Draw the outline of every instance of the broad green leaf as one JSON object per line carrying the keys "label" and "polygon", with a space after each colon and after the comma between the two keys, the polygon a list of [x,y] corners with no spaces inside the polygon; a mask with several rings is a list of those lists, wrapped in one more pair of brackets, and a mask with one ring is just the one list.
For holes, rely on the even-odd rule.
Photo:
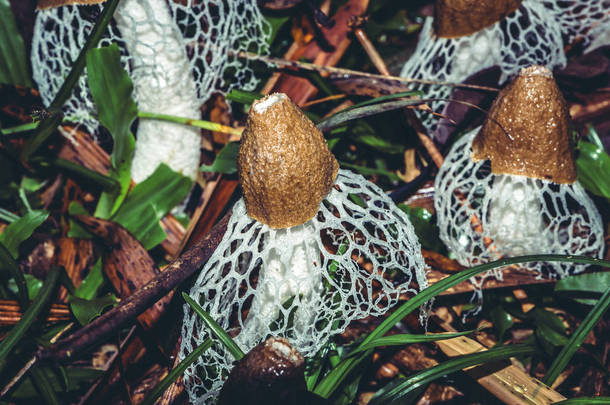
{"label": "broad green leaf", "polygon": [[489,312],[489,316],[496,330],[499,340],[502,341],[506,332],[514,323],[511,315],[500,305],[495,305]]}
{"label": "broad green leaf", "polygon": [[[42,287],[43,281],[38,279],[30,274],[24,274],[25,279],[28,293],[28,297],[30,301],[35,299],[37,295]],[[17,284],[14,279],[10,279],[7,286],[10,291],[18,295],[18,289]]]}
{"label": "broad green leaf", "polygon": [[608,287],[596,305],[592,309],[574,332],[559,354],[552,363],[543,379],[544,383],[550,386],[565,368],[588,334],[597,323],[603,316],[610,305],[610,287]]}
{"label": "broad green leaf", "polygon": [[102,269],[102,262],[100,257],[96,262],[91,268],[88,275],[84,279],[74,293],[75,297],[82,298],[80,299],[88,300],[92,299],[96,297],[100,289],[103,285],[105,281]]}
{"label": "broad green leaf", "polygon": [[46,183],[47,185],[47,180],[43,180],[25,176],[21,179],[20,186],[20,188],[24,189],[26,191],[30,192],[34,192],[39,191]]}
{"label": "broad green leaf", "polygon": [[109,307],[117,305],[117,300],[115,294],[110,293],[98,298],[85,299],[74,296],[69,296],[69,301],[72,312],[82,326],[91,322],[95,318],[101,315],[104,310]]}
{"label": "broad green leaf", "polygon": [[[81,368],[69,367],[65,369],[68,379],[68,383],[67,388],[63,382],[63,379],[50,369],[45,366],[42,370],[48,379],[55,392],[71,392],[87,388],[91,386],[91,382],[103,375],[105,371],[91,368]],[[39,398],[39,394],[32,384],[31,379],[25,379],[15,390],[11,395],[12,399],[23,400],[31,400]]]}
{"label": "broad green leaf", "polygon": [[161,164],[148,178],[135,186],[129,193],[127,197],[112,219],[126,229],[149,250],[164,240],[167,236],[158,222],[175,206],[186,198],[193,182],[189,178],[171,170],[167,165]]}
{"label": "broad green leaf", "polygon": [[578,144],[578,155],[576,161],[576,165],[579,181],[587,190],[596,195],[610,199],[610,157],[600,146],[581,140]]}
{"label": "broad green leaf", "polygon": [[161,163],[150,176],[143,181],[137,184],[129,193],[123,204],[117,212],[113,219],[117,222],[122,224],[121,220],[130,215],[138,215],[139,211],[147,204],[151,204],[157,217],[157,220],[161,220],[169,211],[186,198],[192,186],[192,179],[174,171],[168,165]]}
{"label": "broad green leaf", "polygon": [[[514,264],[519,264],[538,261],[592,264],[610,268],[610,261],[584,256],[560,255],[529,255],[500,260],[476,266],[445,278],[423,290],[401,306],[390,315],[372,332],[368,334],[358,347],[363,347],[386,333],[398,322],[413,311],[447,289],[485,271]],[[347,376],[371,351],[370,350],[354,358],[346,358],[327,374],[323,380],[317,385],[314,392],[324,398],[330,397],[340,385]]]}
{"label": "broad green leaf", "polygon": [[158,218],[156,211],[151,203],[146,203],[138,208],[137,212],[138,216],[122,214],[120,217],[113,218],[113,220],[120,224],[132,234],[142,245],[147,250],[151,249],[163,241],[167,236],[160,224]]}
{"label": "broad green leaf", "polygon": [[13,352],[15,347],[20,341],[34,322],[39,314],[47,305],[47,303],[55,289],[61,271],[59,268],[53,267],[48,273],[43,286],[35,299],[25,312],[19,321],[9,332],[6,336],[0,343],[0,364],[3,364],[9,354]]}
{"label": "broad green leaf", "polygon": [[125,197],[131,181],[131,164],[136,140],[130,131],[130,127],[137,116],[137,106],[131,97],[133,88],[131,80],[121,64],[119,50],[116,43],[106,47],[91,49],[86,56],[89,85],[97,109],[99,121],[110,133],[114,141],[109,176],[115,178],[120,183],[120,189],[102,194],[96,210],[95,216],[107,219],[114,214]]}
{"label": "broad green leaf", "polygon": [[[572,276],[560,280],[555,284],[554,291],[558,293],[575,294],[587,296],[597,296],[602,294],[605,290],[606,286],[610,285],[610,272],[596,272],[594,273],[590,273]],[[578,302],[588,305],[594,305],[598,302],[596,298],[573,298]]]}
{"label": "broad green leaf", "polygon": [[[69,228],[67,236],[73,238],[87,239],[91,239],[93,235],[86,230],[76,221],[71,218],[69,220]],[[82,215],[90,215],[88,211],[79,203],[75,201],[71,201],[68,207],[68,212],[71,216]]]}
{"label": "broad green leaf", "polygon": [[183,291],[182,295],[189,306],[197,313],[212,332],[215,337],[220,340],[229,352],[237,361],[244,357],[244,353],[233,340],[207,312],[187,294]]}
{"label": "broad green leaf", "polygon": [[212,165],[202,165],[200,170],[204,172],[217,172],[227,174],[231,174],[237,172],[237,158],[239,150],[239,142],[232,142],[226,144],[219,152],[214,161]]}
{"label": "broad green leaf", "polygon": [[183,374],[185,370],[207,350],[213,345],[213,341],[208,338],[188,355],[172,370],[168,374],[165,378],[161,381],[148,393],[146,397],[141,403],[141,405],[153,405],[155,402],[176,379]]}
{"label": "broad green leaf", "polygon": [[28,70],[26,59],[26,52],[23,40],[17,28],[16,22],[10,6],[9,0],[0,0],[0,83],[26,86],[33,87]]}
{"label": "broad green leaf", "polygon": [[31,236],[34,230],[46,220],[49,214],[47,211],[41,210],[35,210],[27,213],[22,217],[8,225],[0,235],[0,242],[4,245],[14,258],[18,258],[18,249],[20,244]]}
{"label": "broad green leaf", "polygon": [[497,361],[519,356],[530,355],[535,352],[535,347],[528,345],[513,345],[493,348],[486,351],[460,356],[447,361],[436,366],[419,372],[407,378],[392,381],[376,393],[369,403],[371,405],[401,404],[407,405],[415,402],[417,398],[413,393],[419,393],[418,390],[433,381],[446,375],[468,367],[483,363]]}
{"label": "broad green leaf", "polygon": [[421,207],[412,207],[405,204],[398,204],[397,207],[407,214],[411,223],[420,242],[423,248],[442,253],[444,246],[439,237],[440,231],[434,220],[434,216],[427,210]]}
{"label": "broad green leaf", "polygon": [[279,31],[284,24],[289,21],[290,17],[286,16],[277,17],[271,16],[265,16],[265,18],[269,24],[271,31],[267,42],[269,45],[273,43]]}

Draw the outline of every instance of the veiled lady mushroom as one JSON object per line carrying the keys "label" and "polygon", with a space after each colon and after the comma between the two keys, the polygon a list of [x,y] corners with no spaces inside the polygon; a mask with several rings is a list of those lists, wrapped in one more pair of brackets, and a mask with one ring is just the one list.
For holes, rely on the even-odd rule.
{"label": "veiled lady mushroom", "polygon": [[[584,255],[600,257],[603,250],[603,230],[601,218],[595,206],[577,180],[572,152],[570,119],[567,106],[549,70],[540,66],[532,66],[521,70],[517,78],[499,93],[491,108],[488,118],[484,125],[466,134],[454,144],[438,174],[435,183],[435,202],[441,238],[462,265],[474,265],[510,256],[546,253]],[[574,272],[581,272],[585,266],[554,262],[550,263],[529,263],[528,268],[542,273],[545,277],[560,278]]]}
{"label": "veiled lady mushroom", "polygon": [[[552,69],[566,65],[564,46],[579,37],[586,46],[593,38],[593,27],[610,23],[610,16],[607,12],[609,0],[569,0],[565,1],[521,0],[437,0],[435,4],[435,16],[427,18],[422,29],[416,50],[403,67],[401,76],[419,79],[460,83],[477,72],[496,65],[501,68],[502,74],[498,84],[502,84],[517,73],[520,68],[532,65],[542,65]],[[453,89],[447,86],[423,85],[415,89],[424,90],[427,98],[449,98]],[[429,114],[423,117],[423,122],[431,134],[436,130],[436,120]],[[436,113],[442,113],[447,101],[432,101],[431,106]]]}
{"label": "veiled lady mushroom", "polygon": [[[243,89],[252,89],[256,83],[252,70],[228,51],[264,51],[266,46],[267,25],[254,0],[209,1],[121,0],[106,35],[101,41],[101,45],[118,44],[121,50],[123,64],[133,82],[135,99],[139,109],[146,112],[173,115],[196,119],[200,117],[200,108],[213,92],[226,90],[226,87],[237,86]],[[35,24],[31,58],[34,77],[45,105],[49,105],[62,84],[84,44],[102,7],[103,0],[39,0]],[[201,139],[199,129],[155,120],[141,120],[138,127],[136,146],[132,167],[132,178],[139,183],[152,173],[160,163],[167,163],[173,170],[195,179],[199,167]],[[66,116],[77,119],[93,135],[97,129],[94,105],[88,89],[86,75],[82,75],[71,97],[63,108]],[[223,74],[236,70],[232,82],[225,86]]]}
{"label": "veiled lady mushroom", "polygon": [[[351,320],[382,314],[395,304],[401,293],[415,293],[426,286],[424,264],[419,245],[409,220],[379,188],[362,177],[346,170],[340,170],[321,133],[296,105],[283,94],[273,94],[252,104],[242,139],[238,160],[239,174],[243,189],[243,198],[235,204],[225,235],[189,293],[224,329],[230,332],[245,353],[269,336],[287,338],[296,350],[307,356],[314,354],[331,336],[344,330]],[[184,380],[192,402],[204,403],[217,395],[234,360],[219,343],[185,372]],[[184,357],[210,335],[196,314],[186,305],[180,354]]]}

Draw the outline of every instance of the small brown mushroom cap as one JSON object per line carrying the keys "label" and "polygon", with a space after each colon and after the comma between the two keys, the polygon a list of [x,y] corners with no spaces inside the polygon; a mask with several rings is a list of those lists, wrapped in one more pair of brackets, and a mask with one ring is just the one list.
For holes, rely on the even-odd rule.
{"label": "small brown mushroom cap", "polygon": [[242,135],[238,159],[238,172],[241,182],[246,209],[249,216],[274,228],[284,228],[300,225],[314,217],[318,211],[320,203],[330,190],[335,180],[338,169],[338,163],[330,151],[322,134],[297,106],[285,94],[273,94],[253,103],[250,109],[247,123]]}
{"label": "small brown mushroom cap", "polygon": [[517,78],[500,92],[492,105],[487,119],[472,143],[473,160],[491,160],[491,171],[496,174],[505,174],[520,175],[552,181],[556,183],[573,183],[576,179],[576,172],[571,141],[571,123],[567,105],[553,78],[551,71],[541,66],[532,66],[521,69]]}
{"label": "small brown mushroom cap", "polygon": [[304,376],[305,366],[304,360],[301,354],[289,344],[285,338],[275,338],[271,337],[255,347],[236,363],[223,386],[218,401],[218,405],[231,405],[246,404],[255,405],[278,404],[301,405],[309,404]]}
{"label": "small brown mushroom cap", "polygon": [[523,0],[437,0],[435,4],[435,8],[434,29],[437,36],[445,38],[452,38],[470,35],[501,20],[513,12],[518,9]]}

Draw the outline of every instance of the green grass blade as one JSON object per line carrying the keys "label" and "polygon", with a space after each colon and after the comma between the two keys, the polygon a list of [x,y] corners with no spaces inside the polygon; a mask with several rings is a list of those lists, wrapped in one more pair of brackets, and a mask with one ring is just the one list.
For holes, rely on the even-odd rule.
{"label": "green grass blade", "polygon": [[32,87],[32,83],[28,72],[26,51],[22,37],[17,28],[17,24],[12,11],[9,0],[0,0],[0,83],[20,85]]}
{"label": "green grass blade", "polygon": [[374,115],[389,111],[416,105],[420,105],[432,100],[429,99],[421,99],[396,100],[388,101],[383,102],[342,111],[319,122],[316,126],[320,131],[325,132],[342,125],[349,121]]}
{"label": "green grass blade", "polygon": [[383,346],[396,346],[417,343],[431,342],[450,339],[471,334],[475,332],[475,330],[471,330],[467,331],[454,333],[438,333],[425,335],[419,334],[399,334],[381,337],[374,340],[363,346],[360,346],[348,355],[352,356],[368,350]]}
{"label": "green grass blade", "polygon": [[201,317],[204,322],[211,330],[214,335],[224,344],[227,349],[236,360],[239,360],[244,357],[244,353],[233,340],[207,312],[187,294],[183,291],[182,295],[185,300],[197,314]]}
{"label": "green grass blade", "polygon": [[59,279],[61,268],[53,267],[47,275],[43,285],[36,298],[25,312],[18,323],[14,326],[0,344],[0,364],[4,363],[7,357],[32,325],[38,315],[46,306],[47,302],[51,296]]}
{"label": "green grass blade", "polygon": [[544,383],[550,387],[566,366],[591,330],[597,323],[607,310],[610,305],[610,287],[608,287],[605,292],[572,335],[566,344],[550,366],[543,380]]}
{"label": "green grass blade", "polygon": [[3,243],[0,243],[0,270],[8,270],[9,276],[15,280],[18,292],[18,301],[22,309],[26,309],[29,304],[27,285],[24,275],[21,271],[17,263],[9,251],[4,245]]}
{"label": "green grass blade", "polygon": [[48,405],[59,405],[60,403],[57,397],[54,389],[46,374],[39,368],[34,368],[30,370],[30,375],[33,383],[40,396],[44,401]]}
{"label": "green grass blade", "polygon": [[553,403],[555,405],[590,405],[603,404],[610,405],[610,397],[583,397],[579,398],[568,399],[563,401]]}
{"label": "green grass blade", "polygon": [[405,97],[421,96],[424,93],[421,91],[406,91],[378,97],[355,104],[332,115],[328,117],[323,121],[325,121],[339,114],[359,108],[376,104]]}
{"label": "green grass blade", "polygon": [[178,377],[183,374],[186,369],[187,368],[208,349],[213,345],[213,341],[209,338],[196,348],[186,357],[172,370],[168,373],[169,374],[152,389],[140,405],[153,405],[155,402]]}
{"label": "green grass blade", "polygon": [[7,221],[5,222],[11,223],[19,219],[21,217],[4,208],[0,208],[0,220]]}
{"label": "green grass blade", "polygon": [[94,183],[107,191],[112,191],[118,189],[120,186],[119,182],[115,179],[87,168],[83,166],[61,158],[55,158],[48,161],[41,161],[41,165],[51,165],[64,170],[76,176],[81,179]]}
{"label": "green grass blade", "polygon": [[[610,268],[610,261],[584,256],[558,255],[529,255],[500,260],[476,266],[462,271],[446,278],[425,289],[405,303],[384,320],[380,325],[363,340],[359,347],[363,347],[386,333],[398,322],[413,311],[447,289],[485,271],[509,265],[540,261],[553,262],[566,262],[596,265]],[[347,376],[345,371],[349,372],[354,368],[355,364],[346,365],[342,363],[354,363],[362,360],[364,356],[345,359],[319,383],[314,392],[320,396],[327,398],[333,393]]]}
{"label": "green grass blade", "polygon": [[[490,349],[486,351],[460,356],[452,359],[429,369],[424,370],[407,378],[394,381],[378,391],[369,403],[369,405],[382,405],[398,403],[403,404],[409,404],[408,395],[418,391],[420,388],[437,379],[443,376],[460,370],[464,368],[487,362],[492,362],[518,356],[530,355],[535,352],[535,347],[530,345],[513,345],[500,347]],[[413,401],[417,398],[411,397]]]}

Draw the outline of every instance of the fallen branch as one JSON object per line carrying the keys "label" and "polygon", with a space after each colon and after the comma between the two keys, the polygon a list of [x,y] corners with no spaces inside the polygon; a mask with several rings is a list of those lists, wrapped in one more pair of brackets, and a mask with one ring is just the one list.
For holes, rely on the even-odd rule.
{"label": "fallen branch", "polygon": [[144,312],[158,300],[189,277],[201,269],[213,253],[224,235],[230,215],[230,210],[221,221],[213,227],[208,234],[180,257],[168,265],[165,270],[114,308],[70,336],[59,341],[54,345],[40,349],[36,354],[37,361],[46,361],[65,362],[79,355],[89,348],[104,341],[122,328],[135,322],[137,316]]}

